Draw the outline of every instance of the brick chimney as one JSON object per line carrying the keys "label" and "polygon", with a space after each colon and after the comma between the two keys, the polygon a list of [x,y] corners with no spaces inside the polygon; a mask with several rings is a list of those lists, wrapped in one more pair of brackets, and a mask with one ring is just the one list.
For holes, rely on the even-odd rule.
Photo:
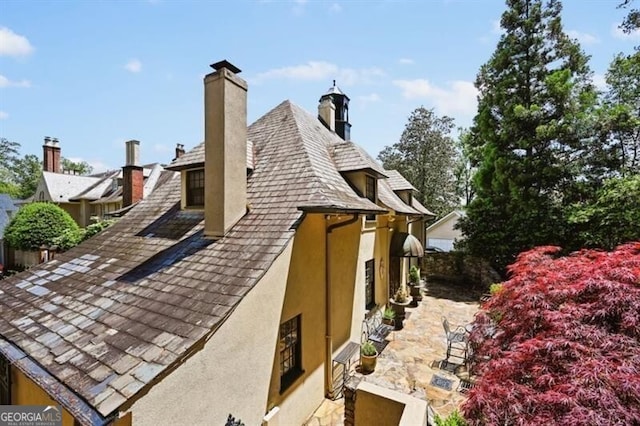
{"label": "brick chimney", "polygon": [[130,140],[126,142],[126,159],[125,166],[122,168],[123,172],[123,207],[126,207],[138,202],[143,198],[143,188],[144,182],[143,173],[143,169],[140,165],[139,154],[139,148],[140,142],[136,140]]}
{"label": "brick chimney", "polygon": [[43,153],[43,171],[48,172],[59,173],[61,172],[60,163],[61,150],[58,139],[54,138],[47,137],[44,138]]}
{"label": "brick chimney", "polygon": [[177,143],[176,145],[175,152],[175,156],[174,160],[180,158],[185,153],[184,146],[183,144]]}
{"label": "brick chimney", "polygon": [[247,83],[237,75],[241,70],[224,60],[211,65],[215,71],[204,77],[205,120],[205,237],[219,238],[225,235],[246,212],[247,194],[247,173],[246,169],[247,141]]}

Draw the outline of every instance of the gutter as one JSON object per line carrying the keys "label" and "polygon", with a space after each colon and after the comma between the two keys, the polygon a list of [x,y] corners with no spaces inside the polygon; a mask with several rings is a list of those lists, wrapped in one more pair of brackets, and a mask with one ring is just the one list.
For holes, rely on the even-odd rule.
{"label": "gutter", "polygon": [[[327,226],[325,236],[325,359],[325,386],[326,394],[329,398],[333,399],[333,373],[332,356],[333,352],[332,337],[332,325],[331,316],[332,306],[331,302],[330,255],[330,234],[335,229],[352,224],[359,220],[359,214],[354,213],[352,217],[345,221],[332,224]],[[325,216],[325,220],[329,220],[329,216]]]}

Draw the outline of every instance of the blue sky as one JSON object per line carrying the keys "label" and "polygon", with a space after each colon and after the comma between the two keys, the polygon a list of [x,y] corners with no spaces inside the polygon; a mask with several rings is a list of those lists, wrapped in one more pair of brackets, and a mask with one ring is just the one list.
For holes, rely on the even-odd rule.
{"label": "blue sky", "polygon": [[[203,76],[210,71],[209,64],[225,58],[243,70],[241,76],[249,82],[248,115],[249,124],[287,98],[315,114],[319,97],[330,87],[333,79],[350,98],[351,137],[374,155],[399,139],[410,111],[422,105],[455,118],[458,126],[469,126],[476,109],[474,82],[479,67],[489,59],[500,36],[498,21],[505,7],[502,0],[327,1],[185,1],[153,0],[127,1],[0,1],[0,136],[22,144],[22,154],[42,155],[43,136],[58,137],[65,157],[89,162],[98,171],[122,167],[125,155],[124,140],[140,139],[142,162],[170,162],[177,142],[189,149],[203,140]],[[640,32],[625,36],[616,28],[626,11],[616,9],[617,0],[568,0],[564,3],[563,20],[565,30],[579,41],[591,60],[595,83],[602,86],[608,64],[617,52],[630,52],[640,39]]]}

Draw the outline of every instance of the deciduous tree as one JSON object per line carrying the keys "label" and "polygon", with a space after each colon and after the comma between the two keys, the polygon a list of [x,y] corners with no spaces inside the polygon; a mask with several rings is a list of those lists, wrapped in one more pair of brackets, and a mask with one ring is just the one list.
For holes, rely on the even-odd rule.
{"label": "deciduous tree", "polygon": [[455,148],[455,143],[450,134],[454,126],[453,119],[447,116],[439,117],[430,109],[419,107],[411,113],[407,124],[401,136],[400,141],[390,146],[385,147],[378,157],[386,169],[397,170],[419,190],[418,200],[437,215],[442,216],[459,205],[456,193],[455,169],[458,155]]}
{"label": "deciduous tree", "polygon": [[69,159],[63,157],[61,163],[63,171],[71,171],[79,175],[88,175],[92,173],[93,167],[85,161],[78,161],[76,162]]}
{"label": "deciduous tree", "polygon": [[463,412],[470,425],[640,425],[640,285],[640,242],[620,246],[612,252],[584,250],[565,257],[556,257],[559,247],[540,247],[522,254],[510,268],[511,277],[487,303],[476,317],[475,326],[470,338],[474,351],[471,369],[480,375],[463,408]]}

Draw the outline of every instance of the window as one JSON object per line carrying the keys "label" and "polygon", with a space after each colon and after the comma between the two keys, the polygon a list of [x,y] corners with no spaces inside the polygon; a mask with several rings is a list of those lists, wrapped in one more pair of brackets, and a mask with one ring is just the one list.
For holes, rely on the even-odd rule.
{"label": "window", "polygon": [[[375,178],[366,174],[365,197],[374,203],[376,203],[377,189],[377,182]],[[375,215],[367,215],[365,220],[375,220]]]}
{"label": "window", "polygon": [[375,260],[371,259],[365,263],[365,305],[366,309],[372,309],[375,305]]}
{"label": "window", "polygon": [[204,184],[205,180],[204,175],[204,169],[187,171],[187,206],[193,206],[195,207],[200,206],[204,206]]}
{"label": "window", "polygon": [[279,343],[280,353],[280,366],[281,386],[280,391],[282,392],[292,384],[303,372],[301,368],[301,346],[300,323],[300,315],[280,324],[280,339]]}
{"label": "window", "polygon": [[11,405],[11,392],[10,362],[4,356],[0,355],[0,405]]}

